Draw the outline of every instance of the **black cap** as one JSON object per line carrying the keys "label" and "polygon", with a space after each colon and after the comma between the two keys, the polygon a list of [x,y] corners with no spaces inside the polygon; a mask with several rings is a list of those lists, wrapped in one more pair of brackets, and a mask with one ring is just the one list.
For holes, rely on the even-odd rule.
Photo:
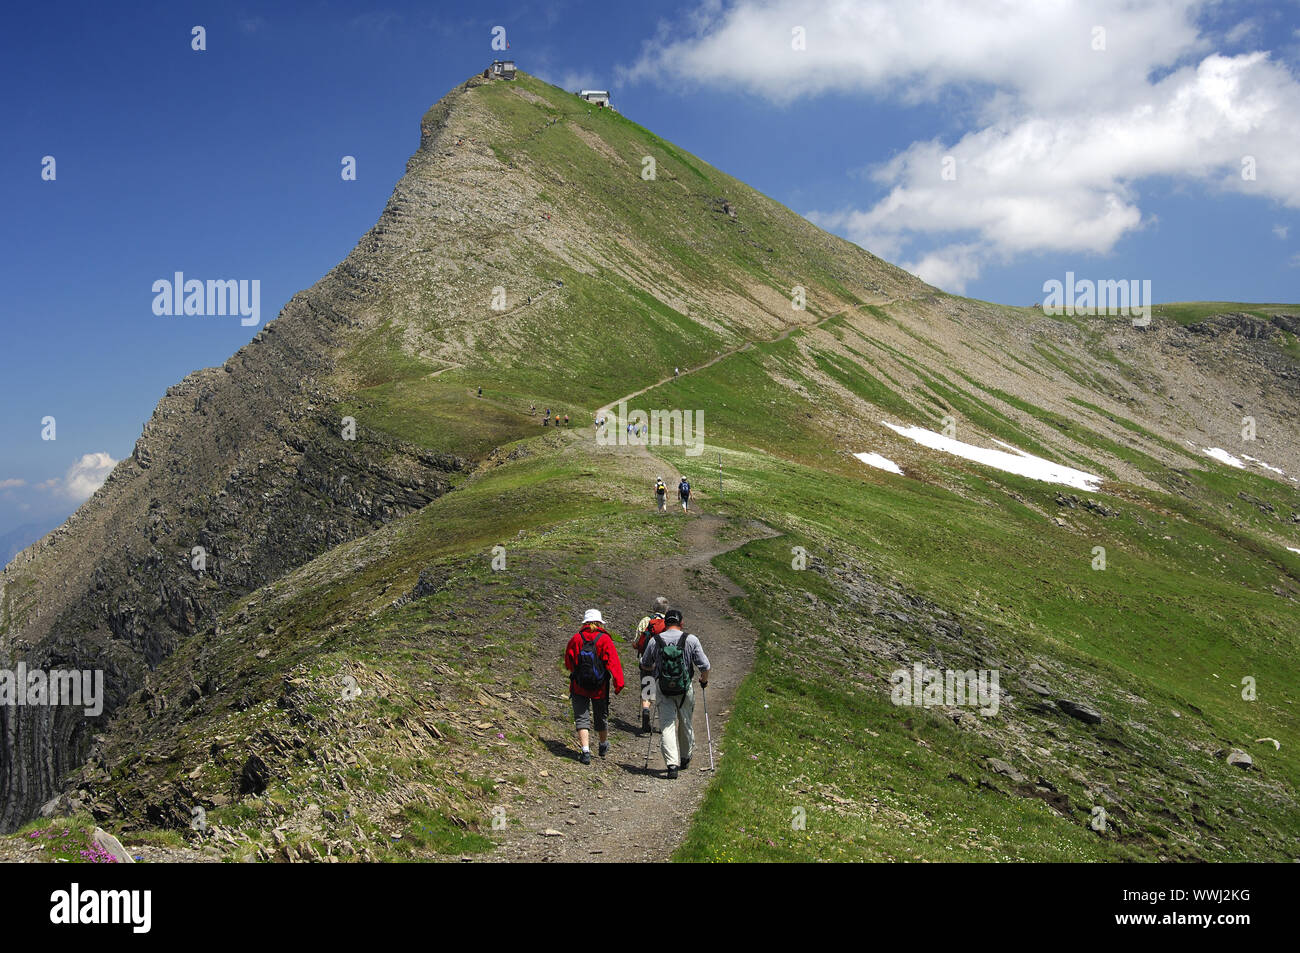
{"label": "black cap", "polygon": [[677,609],[669,609],[664,616],[664,620],[667,625],[680,625],[683,618],[681,611]]}

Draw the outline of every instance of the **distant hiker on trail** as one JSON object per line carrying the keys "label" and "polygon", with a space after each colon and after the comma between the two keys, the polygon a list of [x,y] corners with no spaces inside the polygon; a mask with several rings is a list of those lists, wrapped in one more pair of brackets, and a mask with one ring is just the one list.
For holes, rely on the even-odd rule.
{"label": "distant hiker on trail", "polygon": [[564,423],[566,427],[570,426],[570,417],[567,412],[564,416]]}
{"label": "distant hiker on trail", "polygon": [[480,385],[477,390],[477,396],[481,398],[482,396],[482,388]]}
{"label": "distant hiker on trail", "polygon": [[674,372],[674,376],[675,378],[679,376],[679,368],[675,366]]}
{"label": "distant hiker on trail", "polygon": [[702,689],[707,686],[711,665],[697,636],[682,631],[683,616],[680,610],[670,609],[664,614],[665,631],[648,639],[640,667],[642,673],[654,675],[657,685],[662,753],[666,765],[668,779],[676,779],[680,770],[688,768],[694,752],[693,715],[694,709],[693,677],[698,670]]}
{"label": "distant hiker on trail", "polygon": [[658,513],[666,513],[666,485],[661,477],[656,479],[655,493],[657,499]]}
{"label": "distant hiker on trail", "polygon": [[599,754],[603,759],[609,750],[608,735],[609,691],[611,676],[615,695],[624,688],[624,678],[618,652],[610,635],[604,628],[602,615],[598,609],[590,609],[585,612],[583,626],[569,641],[565,655],[565,666],[571,674],[570,691],[577,741],[581,749],[580,761],[584,764],[590,764],[589,732],[593,722],[599,737]]}
{"label": "distant hiker on trail", "polygon": [[678,489],[680,502],[684,513],[688,512],[689,501],[691,492],[691,488],[689,482],[684,475],[680,481]]}
{"label": "distant hiker on trail", "polygon": [[535,403],[530,404],[530,415],[535,416],[536,410]]}
{"label": "distant hiker on trail", "polygon": [[[641,619],[637,626],[634,646],[639,659],[644,655],[647,643],[650,639],[664,631],[665,627],[664,616],[669,607],[668,599],[659,595],[654,601],[649,614]],[[652,681],[651,676],[643,674],[641,681],[642,687],[642,710],[641,733],[646,734],[651,733],[651,692],[648,690]]]}

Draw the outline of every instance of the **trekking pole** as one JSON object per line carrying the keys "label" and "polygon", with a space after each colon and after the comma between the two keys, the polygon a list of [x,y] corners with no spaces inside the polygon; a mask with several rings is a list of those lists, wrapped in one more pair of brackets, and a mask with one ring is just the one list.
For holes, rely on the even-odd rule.
{"label": "trekking pole", "polygon": [[715,770],[711,736],[711,730],[709,720],[707,705],[707,690],[705,685],[701,682],[701,691],[703,698],[704,710],[706,721],[706,732],[708,740],[708,746],[710,758],[710,772]]}
{"label": "trekking pole", "polygon": [[[648,733],[647,749],[644,768],[643,771],[648,773],[648,766],[653,743],[654,731],[652,722],[651,730]],[[657,710],[654,716],[657,720]],[[656,708],[658,706],[652,706]]]}

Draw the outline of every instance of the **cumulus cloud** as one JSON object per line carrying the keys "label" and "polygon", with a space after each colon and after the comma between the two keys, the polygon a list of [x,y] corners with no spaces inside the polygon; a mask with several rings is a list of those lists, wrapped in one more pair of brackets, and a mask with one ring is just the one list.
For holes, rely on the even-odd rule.
{"label": "cumulus cloud", "polygon": [[70,467],[64,479],[64,491],[75,500],[82,501],[89,498],[105,481],[117,462],[107,453],[103,452],[87,453]]}
{"label": "cumulus cloud", "polygon": [[[62,478],[52,478],[34,485],[38,489],[68,497],[79,503],[89,498],[105,481],[117,462],[107,452],[94,452],[85,454],[72,464]],[[20,484],[23,481],[4,481]]]}
{"label": "cumulus cloud", "polygon": [[[1300,84],[1263,52],[1234,57],[1209,56],[1196,66],[1175,71],[1123,109],[1085,115],[1033,116],[970,133],[951,145],[936,141],[916,143],[874,171],[872,178],[890,191],[871,208],[813,213],[810,217],[868,247],[900,248],[914,235],[974,234],[981,240],[973,253],[967,240],[944,251],[964,258],[961,278],[977,278],[980,264],[1042,250],[1106,253],[1126,234],[1144,225],[1136,184],[1146,177],[1161,176],[1198,181],[1211,188],[1270,198],[1288,207],[1300,208],[1300,156],[1294,148],[1293,117],[1300,115]],[[963,290],[965,280],[941,286]],[[945,159],[952,173],[944,178]]]}
{"label": "cumulus cloud", "polygon": [[23,487],[26,486],[26,481],[22,479],[12,478],[0,480],[0,490],[5,490]]}
{"label": "cumulus cloud", "polygon": [[[1214,52],[1215,43],[1241,42],[1255,33],[1234,27],[1218,38],[1203,35],[1196,24],[1201,0],[959,0],[836,0],[817,4],[784,0],[741,0],[728,6],[709,2],[683,29],[661,31],[630,71],[633,77],[712,83],[744,89],[781,104],[825,93],[856,93],[905,104],[931,100],[957,89],[973,98],[966,132],[952,141],[917,141],[869,173],[885,196],[873,204],[812,211],[808,217],[887,257],[913,257],[910,267],[931,283],[960,292],[987,265],[1045,249],[1103,254],[1150,219],[1141,211],[1139,183],[1155,176],[1263,198],[1300,209],[1300,151],[1295,148],[1294,118],[1300,115],[1300,84],[1284,64],[1259,50],[1229,56]],[[803,27],[806,50],[793,49],[794,28]]]}
{"label": "cumulus cloud", "polygon": [[[953,84],[979,83],[1014,92],[1017,97],[1039,105],[1078,101],[1105,90],[1141,84],[1153,67],[1170,66],[1190,51],[1204,47],[1193,17],[1202,0],[931,0],[743,0],[727,5],[706,1],[685,25],[665,25],[628,71],[628,79],[655,78],[747,89],[780,103],[828,92],[867,92],[891,98],[931,99]],[[802,30],[803,49],[797,49],[795,30]]]}

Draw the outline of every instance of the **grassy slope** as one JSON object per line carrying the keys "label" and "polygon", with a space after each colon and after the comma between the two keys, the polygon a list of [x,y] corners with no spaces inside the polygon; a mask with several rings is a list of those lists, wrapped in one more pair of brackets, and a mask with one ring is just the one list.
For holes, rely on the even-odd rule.
{"label": "grassy slope", "polygon": [[1295,305],[1236,302],[1207,302],[1177,302],[1158,305],[1153,308],[1153,315],[1175,321],[1183,325],[1196,323],[1219,314],[1230,313],[1245,313],[1267,321],[1272,315],[1280,313],[1293,313],[1297,310]]}

